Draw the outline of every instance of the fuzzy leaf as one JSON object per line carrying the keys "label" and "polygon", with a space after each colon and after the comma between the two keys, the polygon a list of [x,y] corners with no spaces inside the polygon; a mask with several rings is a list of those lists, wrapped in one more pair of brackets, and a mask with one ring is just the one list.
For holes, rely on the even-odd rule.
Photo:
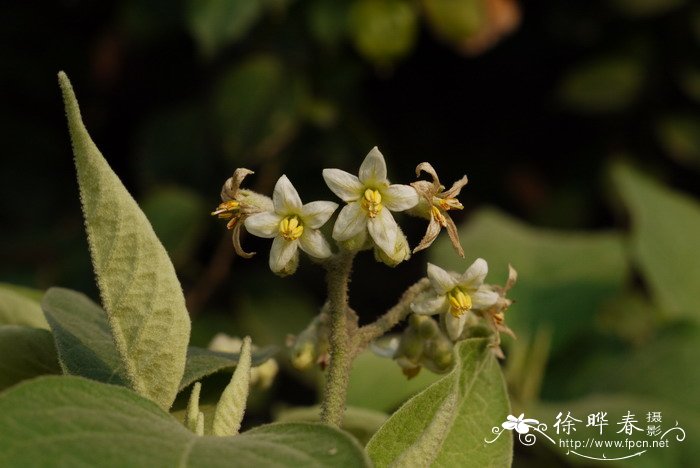
{"label": "fuzzy leaf", "polygon": [[49,327],[45,320],[38,300],[20,291],[15,286],[2,284],[0,287],[0,325],[19,325],[37,328],[49,329]]}
{"label": "fuzzy leaf", "polygon": [[61,370],[55,350],[51,333],[45,330],[13,325],[0,326],[0,391],[21,381],[45,374],[61,374]]}
{"label": "fuzzy leaf", "polygon": [[128,386],[128,381],[112,336],[106,313],[101,308],[82,293],[62,288],[50,288],[44,296],[42,307],[52,330],[60,361],[65,373],[85,377],[102,382]]}
{"label": "fuzzy leaf", "polygon": [[[197,382],[193,386],[186,410],[184,423],[186,427],[195,433],[198,433],[198,423],[201,418],[202,421],[202,430],[203,428],[203,413],[200,412],[199,406],[199,402],[201,391],[201,383]],[[200,419],[200,413],[202,416]]]}
{"label": "fuzzy leaf", "polygon": [[221,436],[235,435],[238,434],[245,411],[249,390],[251,363],[251,338],[246,336],[243,340],[239,362],[233,374],[230,382],[224,390],[218,403],[215,412],[212,430],[214,435]]}
{"label": "fuzzy leaf", "polygon": [[290,466],[370,466],[370,462],[357,442],[344,432],[321,424],[293,423],[265,425],[234,437],[202,437],[195,435],[152,402],[123,387],[108,385],[77,377],[43,377],[16,386],[0,395],[0,466],[64,467],[95,466],[106,468],[147,466],[168,467],[230,467],[233,463],[237,466],[273,467]]}
{"label": "fuzzy leaf", "polygon": [[492,435],[490,428],[501,423],[511,411],[500,367],[488,345],[488,339],[469,339],[458,344],[456,351],[457,363],[451,372],[403,405],[382,427],[370,441],[367,447],[368,452],[377,467],[391,466],[510,466],[512,459],[512,437],[507,433],[491,444],[486,444],[483,439]]}
{"label": "fuzzy leaf", "polygon": [[104,308],[107,312],[116,347],[131,386],[138,393],[152,399],[164,408],[169,408],[176,396],[184,370],[190,330],[190,321],[181,287],[167,253],[157,238],[144,214],[100,153],[83,125],[77,101],[67,76],[61,72],[59,76],[71,137],[89,246]]}
{"label": "fuzzy leaf", "polygon": [[[377,430],[388,420],[389,416],[383,412],[362,408],[347,406],[343,416],[342,429],[352,434],[362,443],[367,443]],[[318,405],[310,407],[300,407],[288,408],[280,411],[276,418],[277,422],[320,422],[321,407]]]}
{"label": "fuzzy leaf", "polygon": [[686,195],[667,189],[631,167],[621,164],[615,166],[612,171],[612,177],[632,218],[632,248],[634,258],[650,287],[654,301],[659,308],[669,316],[700,319],[700,296],[697,292],[697,286],[700,281],[700,260],[697,255],[697,243],[700,238],[700,204]]}
{"label": "fuzzy leaf", "polygon": [[[61,362],[67,374],[78,375],[103,382],[128,386],[110,328],[106,312],[82,293],[62,288],[52,288],[47,291],[42,306],[52,329]],[[187,351],[187,359],[185,371],[179,386],[180,390],[205,377],[221,370],[234,368],[238,362],[238,354],[218,352],[196,347],[189,347]],[[253,365],[262,364],[278,350],[272,346],[256,350],[253,356]]]}

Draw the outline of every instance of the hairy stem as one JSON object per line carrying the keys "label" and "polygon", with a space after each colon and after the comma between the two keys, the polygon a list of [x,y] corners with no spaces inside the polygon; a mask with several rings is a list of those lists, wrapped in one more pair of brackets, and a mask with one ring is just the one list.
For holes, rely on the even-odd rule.
{"label": "hairy stem", "polygon": [[330,317],[330,362],[326,376],[325,393],[321,408],[321,421],[336,426],[341,425],[345,408],[349,374],[354,354],[348,332],[347,312],[348,308],[348,284],[355,252],[341,251],[327,263],[328,309]]}
{"label": "hairy stem", "polygon": [[420,293],[424,292],[430,285],[428,278],[423,278],[414,284],[405,291],[395,306],[394,306],[381,316],[374,322],[360,328],[358,332],[356,351],[354,352],[359,353],[369,345],[369,343],[385,334],[405,318],[411,313],[410,305]]}

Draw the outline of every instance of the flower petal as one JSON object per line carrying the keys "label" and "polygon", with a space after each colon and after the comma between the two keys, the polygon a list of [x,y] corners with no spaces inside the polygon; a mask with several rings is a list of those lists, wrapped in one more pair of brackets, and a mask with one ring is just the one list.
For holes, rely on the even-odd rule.
{"label": "flower petal", "polygon": [[327,222],[337,208],[339,204],[329,201],[313,201],[302,206],[301,214],[302,221],[306,227],[313,229],[317,229]]}
{"label": "flower petal", "polygon": [[317,258],[328,258],[331,254],[331,250],[328,243],[320,231],[316,229],[305,229],[299,239],[299,245],[302,250],[311,256]]}
{"label": "flower petal", "polygon": [[462,188],[468,183],[468,179],[465,174],[463,177],[455,182],[450,189],[442,193],[441,197],[448,198],[456,198],[460,193]]}
{"label": "flower petal", "polygon": [[419,177],[421,172],[425,172],[431,176],[433,180],[433,186],[434,194],[436,194],[440,191],[441,187],[440,181],[438,176],[435,170],[431,164],[427,162],[424,162],[419,164],[416,168],[415,172],[417,177]]}
{"label": "flower petal", "polygon": [[282,218],[277,214],[269,212],[260,213],[254,214],[246,218],[244,223],[248,232],[256,236],[264,238],[271,238],[276,236],[279,232],[279,224]]}
{"label": "flower petal", "polygon": [[433,264],[428,263],[427,272],[428,277],[434,289],[438,294],[443,295],[447,294],[450,291],[458,284],[454,276],[443,269]]}
{"label": "flower petal", "polygon": [[491,306],[497,302],[500,296],[495,292],[486,287],[482,286],[475,292],[470,294],[472,302],[472,308],[474,309],[481,310],[486,309]]}
{"label": "flower petal", "polygon": [[355,201],[361,197],[363,193],[363,186],[360,182],[357,176],[341,170],[339,169],[323,169],[323,178],[330,189],[340,198],[344,201],[349,202]]}
{"label": "flower petal", "polygon": [[407,185],[393,184],[383,191],[383,197],[382,201],[386,208],[392,211],[401,211],[412,208],[418,204],[419,198],[417,191],[412,187]]}
{"label": "flower petal", "polygon": [[360,233],[367,225],[367,217],[361,208],[359,202],[352,202],[345,206],[340,212],[338,218],[335,223],[332,235],[333,239],[340,241],[344,241],[349,239]]}
{"label": "flower petal", "polygon": [[459,317],[456,317],[450,313],[445,313],[445,327],[448,333],[448,335],[454,342],[458,339],[462,333],[465,324],[467,319],[467,313],[463,314]]}
{"label": "flower petal", "polygon": [[301,200],[297,191],[289,180],[286,175],[282,175],[278,180],[274,188],[273,195],[273,202],[275,212],[281,215],[296,214],[301,210],[302,206]]}
{"label": "flower petal", "polygon": [[520,422],[516,424],[515,430],[520,434],[526,434],[528,433],[530,428],[527,424],[522,424],[524,423]]}
{"label": "flower petal", "polygon": [[488,272],[488,263],[483,259],[478,257],[474,262],[465,272],[460,278],[459,282],[461,286],[463,286],[469,289],[476,289],[482,284]]}
{"label": "flower petal", "polygon": [[221,193],[221,198],[223,202],[236,199],[241,184],[244,179],[249,175],[254,174],[254,172],[248,169],[244,168],[237,168],[234,172],[232,177],[226,180],[222,188]]}
{"label": "flower petal", "polygon": [[418,296],[414,302],[410,304],[410,307],[413,312],[423,315],[432,315],[441,312],[446,303],[446,295],[437,295],[432,291],[426,294]]}
{"label": "flower petal", "polygon": [[360,167],[359,172],[359,181],[364,185],[376,183],[386,183],[387,179],[387,170],[385,161],[383,155],[376,146],[367,154]]}
{"label": "flower petal", "polygon": [[439,234],[441,229],[441,225],[435,217],[431,217],[426,233],[423,238],[420,242],[419,245],[414,248],[413,253],[415,253],[419,251],[427,248],[432,244]]}
{"label": "flower petal", "polygon": [[271,270],[276,273],[282,271],[290,261],[296,252],[298,247],[299,241],[297,240],[288,241],[278,235],[273,241],[270,253],[269,264]]}
{"label": "flower petal", "polygon": [[397,249],[396,243],[398,238],[399,228],[389,210],[383,209],[379,213],[375,218],[369,218],[367,222],[368,231],[377,246],[386,253],[390,257],[394,255]]}

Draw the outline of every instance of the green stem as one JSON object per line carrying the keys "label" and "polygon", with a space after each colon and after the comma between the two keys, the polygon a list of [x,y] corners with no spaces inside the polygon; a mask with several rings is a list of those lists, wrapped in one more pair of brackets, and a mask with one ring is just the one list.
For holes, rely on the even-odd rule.
{"label": "green stem", "polygon": [[342,423],[346,400],[350,369],[352,364],[353,352],[348,334],[347,312],[348,306],[348,284],[355,252],[341,251],[332,259],[328,263],[327,272],[328,297],[330,321],[330,362],[326,376],[325,393],[321,408],[321,421],[339,427]]}
{"label": "green stem", "polygon": [[374,322],[364,326],[358,330],[356,354],[365,349],[372,341],[382,336],[407,317],[411,312],[410,305],[420,293],[424,292],[430,285],[428,278],[423,278],[414,284],[405,291],[395,306],[394,306]]}

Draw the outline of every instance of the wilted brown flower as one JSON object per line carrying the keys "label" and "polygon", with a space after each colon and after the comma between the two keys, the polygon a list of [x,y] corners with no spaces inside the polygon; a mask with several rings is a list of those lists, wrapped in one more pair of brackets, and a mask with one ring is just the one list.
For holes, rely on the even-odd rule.
{"label": "wilted brown flower", "polygon": [[432,182],[421,180],[411,184],[421,197],[421,202],[417,211],[426,210],[430,221],[425,235],[419,244],[413,251],[414,253],[427,248],[433,243],[442,228],[446,228],[452,244],[457,253],[464,259],[464,252],[461,246],[457,228],[448,211],[457,209],[461,210],[464,206],[456,199],[462,188],[469,182],[466,175],[454,183],[449,190],[445,190],[435,170],[430,163],[424,162],[416,166],[416,175],[419,176],[421,172],[425,172],[433,178]]}

